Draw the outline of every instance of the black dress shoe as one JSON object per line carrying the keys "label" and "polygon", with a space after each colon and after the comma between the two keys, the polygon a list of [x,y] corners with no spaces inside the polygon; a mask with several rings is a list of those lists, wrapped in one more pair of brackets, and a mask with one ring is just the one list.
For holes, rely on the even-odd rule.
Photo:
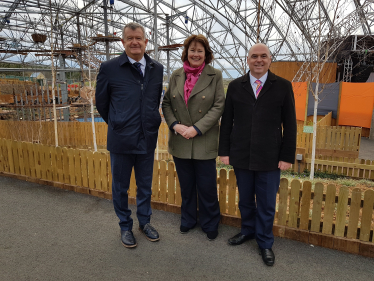
{"label": "black dress shoe", "polygon": [[218,235],[218,230],[213,231],[207,232],[207,236],[208,240],[212,241],[216,239]]}
{"label": "black dress shoe", "polygon": [[131,230],[126,230],[128,231],[121,230],[121,241],[123,245],[124,246],[128,248],[133,248],[137,246],[136,240]]}
{"label": "black dress shoe", "polygon": [[260,249],[260,255],[262,255],[262,258],[264,262],[267,266],[273,266],[275,261],[275,256],[272,250],[273,249]]}
{"label": "black dress shoe", "polygon": [[181,234],[185,234],[189,232],[189,231],[195,227],[196,226],[191,227],[191,228],[183,226],[184,225],[180,225],[180,232]]}
{"label": "black dress shoe", "polygon": [[150,241],[154,242],[160,240],[159,235],[156,229],[149,223],[147,223],[147,224],[143,226],[139,226],[140,231],[145,234],[146,238]]}
{"label": "black dress shoe", "polygon": [[254,239],[255,237],[255,235],[244,235],[240,233],[238,233],[238,234],[227,240],[230,245],[239,245],[248,240]]}

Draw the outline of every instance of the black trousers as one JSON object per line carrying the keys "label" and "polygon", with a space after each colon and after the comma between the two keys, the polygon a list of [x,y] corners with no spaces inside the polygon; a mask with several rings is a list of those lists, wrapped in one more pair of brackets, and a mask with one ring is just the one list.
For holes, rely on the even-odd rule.
{"label": "black trousers", "polygon": [[217,191],[217,178],[216,163],[215,159],[206,160],[184,159],[173,157],[176,166],[176,170],[179,178],[181,190],[182,203],[181,212],[181,225],[191,228],[196,225],[198,216],[197,207],[199,207],[199,219],[201,227],[204,232],[214,231],[218,229],[220,218],[220,212]]}

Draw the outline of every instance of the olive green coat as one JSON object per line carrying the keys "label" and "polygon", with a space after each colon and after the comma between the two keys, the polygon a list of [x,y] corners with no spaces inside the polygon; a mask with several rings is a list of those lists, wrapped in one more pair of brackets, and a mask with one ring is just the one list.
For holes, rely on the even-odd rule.
{"label": "olive green coat", "polygon": [[203,160],[216,158],[218,154],[219,128],[219,120],[224,110],[225,98],[222,77],[222,73],[218,70],[209,65],[206,65],[192,91],[188,103],[188,109],[184,100],[184,87],[186,76],[183,68],[174,71],[171,76],[169,86],[165,94],[162,105],[163,113],[166,121],[169,127],[175,122],[188,126],[195,126],[201,131],[202,135],[196,135],[194,138],[186,139],[180,135],[175,135],[173,130],[169,130],[169,153],[176,157],[184,159],[198,159]]}

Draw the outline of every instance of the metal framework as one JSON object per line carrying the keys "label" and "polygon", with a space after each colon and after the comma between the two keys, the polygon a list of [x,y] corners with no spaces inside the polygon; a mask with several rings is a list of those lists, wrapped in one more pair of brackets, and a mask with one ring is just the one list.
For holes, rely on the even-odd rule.
{"label": "metal framework", "polygon": [[[319,49],[326,51],[322,55],[326,61],[333,60],[331,56],[339,47],[342,41],[350,35],[361,34],[372,36],[374,32],[374,0],[231,0],[95,0],[3,0],[0,4],[0,62],[20,62],[29,68],[39,66],[51,66],[51,46],[57,59],[60,54],[64,59],[59,65],[65,68],[97,68],[99,63],[123,51],[123,47],[116,37],[121,37],[123,25],[131,21],[138,22],[145,27],[149,40],[148,49],[153,57],[155,47],[177,44],[182,44],[185,38],[191,34],[203,33],[208,39],[215,54],[214,66],[223,70],[226,77],[234,78],[247,71],[246,55],[251,45],[259,41],[268,45],[275,61],[302,61],[306,62],[293,80],[297,81],[302,77],[304,69],[308,69],[308,62],[315,60]],[[170,72],[182,65],[180,58],[182,49],[170,51]],[[167,54],[161,48],[157,59],[166,66]],[[45,36],[46,41],[33,39],[33,34]],[[157,27],[154,26],[155,9],[157,13]],[[166,25],[166,14],[173,19]],[[188,23],[184,16],[172,16],[185,13],[188,17]],[[53,42],[49,41],[53,30]]]}

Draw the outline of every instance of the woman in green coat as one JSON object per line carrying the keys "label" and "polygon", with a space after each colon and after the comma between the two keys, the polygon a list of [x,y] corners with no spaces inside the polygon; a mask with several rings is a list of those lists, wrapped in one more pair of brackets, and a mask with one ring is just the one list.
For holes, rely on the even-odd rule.
{"label": "woman in green coat", "polygon": [[225,97],[221,72],[208,64],[213,60],[213,54],[210,48],[207,38],[202,35],[192,35],[184,41],[184,50],[182,54],[183,67],[173,72],[170,79],[169,86],[164,97],[162,107],[165,119],[170,129],[169,136],[169,153],[173,156],[180,183],[182,200],[180,233],[185,234],[197,224],[197,207],[199,207],[199,219],[202,230],[206,233],[209,240],[214,240],[218,234],[218,226],[220,219],[220,213],[217,192],[217,184],[216,159],[218,151],[219,125],[219,120],[224,110]]}

